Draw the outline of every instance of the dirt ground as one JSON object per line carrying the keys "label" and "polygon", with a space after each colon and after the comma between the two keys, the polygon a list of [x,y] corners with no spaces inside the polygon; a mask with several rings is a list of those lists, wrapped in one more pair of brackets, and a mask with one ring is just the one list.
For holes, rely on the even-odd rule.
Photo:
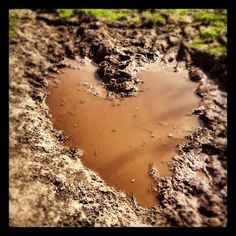
{"label": "dirt ground", "polygon": [[[62,20],[57,15],[43,11],[28,11],[27,17],[18,20],[17,38],[10,38],[9,47],[9,73],[10,77],[9,98],[10,135],[9,139],[10,151],[9,161],[10,171],[9,181],[10,185],[9,212],[10,216],[9,221],[11,226],[142,226],[153,227],[188,226],[227,226],[227,117],[226,64],[224,58],[217,58],[186,47],[189,34],[181,34],[179,23],[173,24],[173,31],[166,33],[161,27],[151,28],[146,25],[137,26],[124,23],[110,23],[89,17],[73,18]],[[140,82],[136,73],[149,63],[158,61],[162,66],[169,65],[175,67],[177,71],[187,67],[189,71],[189,79],[200,82],[196,92],[202,99],[200,106],[192,112],[202,120],[203,126],[187,137],[186,144],[178,146],[178,152],[171,163],[172,177],[157,178],[153,169],[150,173],[157,182],[159,206],[147,208],[142,208],[134,198],[130,199],[126,198],[125,194],[110,187],[95,173],[82,165],[82,151],[78,149],[71,149],[63,145],[64,136],[62,131],[57,130],[51,125],[49,108],[45,104],[48,82],[45,78],[49,72],[57,72],[66,65],[62,63],[63,58],[77,59],[82,65],[86,56],[99,65],[98,72],[111,96],[125,97],[134,95]],[[182,31],[187,30],[187,26],[181,27]]]}

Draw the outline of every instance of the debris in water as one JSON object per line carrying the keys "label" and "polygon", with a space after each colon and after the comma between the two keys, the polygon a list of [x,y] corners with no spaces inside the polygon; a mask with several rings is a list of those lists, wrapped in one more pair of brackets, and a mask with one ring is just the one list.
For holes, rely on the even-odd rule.
{"label": "debris in water", "polygon": [[137,202],[135,197],[136,196],[132,195],[132,201],[135,207],[138,208]]}
{"label": "debris in water", "polygon": [[79,157],[79,158],[83,156],[84,155],[84,151],[82,150],[77,148],[77,153]]}
{"label": "debris in water", "polygon": [[158,192],[158,191],[157,187],[154,187],[153,190],[154,192]]}
{"label": "debris in water", "polygon": [[121,198],[125,198],[126,196],[127,195],[123,192],[121,192],[120,195]]}
{"label": "debris in water", "polygon": [[150,164],[149,165],[149,177],[150,175],[153,179],[158,180],[160,176],[160,175],[156,166],[152,163]]}
{"label": "debris in water", "polygon": [[56,78],[56,76],[51,74],[48,74],[47,76],[52,78]]}

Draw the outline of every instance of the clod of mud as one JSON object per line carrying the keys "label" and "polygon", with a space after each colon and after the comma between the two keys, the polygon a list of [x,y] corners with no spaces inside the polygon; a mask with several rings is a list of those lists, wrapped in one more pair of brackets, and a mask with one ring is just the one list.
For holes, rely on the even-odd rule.
{"label": "clod of mud", "polygon": [[204,76],[202,72],[197,68],[192,68],[192,66],[189,70],[189,79],[195,82],[199,82]]}

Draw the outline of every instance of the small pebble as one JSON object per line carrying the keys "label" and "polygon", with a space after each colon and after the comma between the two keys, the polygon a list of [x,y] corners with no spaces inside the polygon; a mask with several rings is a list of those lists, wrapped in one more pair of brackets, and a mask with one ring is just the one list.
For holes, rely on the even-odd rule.
{"label": "small pebble", "polygon": [[134,183],[135,181],[135,179],[132,179],[131,182]]}
{"label": "small pebble", "polygon": [[56,76],[51,74],[48,74],[48,76],[52,78],[56,78]]}
{"label": "small pebble", "polygon": [[155,187],[153,188],[154,192],[158,192],[158,189]]}

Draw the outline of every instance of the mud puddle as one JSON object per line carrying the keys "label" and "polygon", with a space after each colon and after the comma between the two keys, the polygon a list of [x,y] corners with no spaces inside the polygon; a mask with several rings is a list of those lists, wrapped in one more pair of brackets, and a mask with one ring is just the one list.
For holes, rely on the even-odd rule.
{"label": "mud puddle", "polygon": [[157,193],[153,179],[149,176],[150,166],[155,167],[158,171],[158,177],[171,176],[171,172],[168,167],[168,163],[175,154],[177,145],[183,142],[185,137],[200,125],[197,118],[189,115],[193,109],[199,106],[200,98],[196,96],[194,92],[198,84],[187,80],[187,72],[183,71],[177,73],[160,68],[156,63],[151,65],[145,70],[140,73],[139,78],[145,82],[140,85],[140,91],[137,96],[120,100],[106,98],[106,91],[96,74],[96,66],[87,62],[86,65],[78,70],[64,69],[63,73],[58,75],[53,80],[53,85],[49,87],[50,94],[46,101],[51,111],[53,124],[57,128],[63,130],[65,135],[70,137],[64,144],[71,147],[78,147],[84,151],[83,161],[84,165],[95,171],[110,185],[131,195],[135,196],[140,204],[145,207],[157,205],[158,203],[155,197]]}

